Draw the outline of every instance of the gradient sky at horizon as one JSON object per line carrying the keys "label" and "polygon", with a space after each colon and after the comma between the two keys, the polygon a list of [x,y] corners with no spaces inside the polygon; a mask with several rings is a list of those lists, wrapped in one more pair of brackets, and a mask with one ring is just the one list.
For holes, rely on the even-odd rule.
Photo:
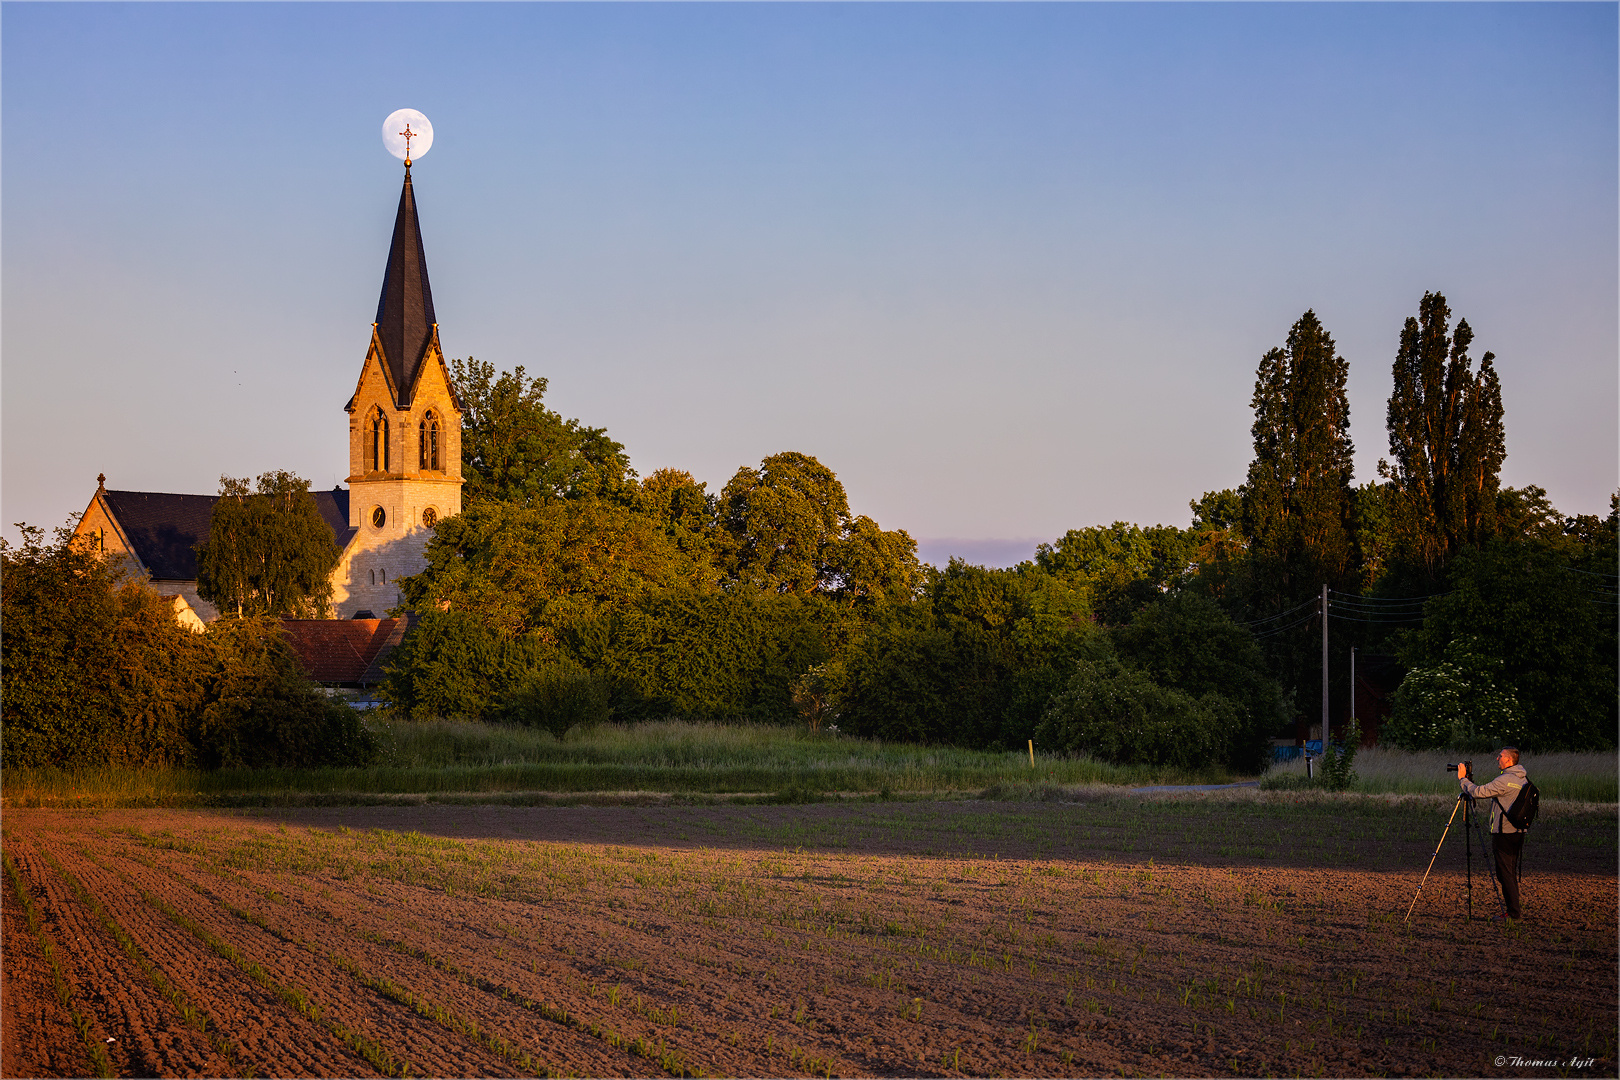
{"label": "gradient sky at horizon", "polygon": [[814,454],[843,479],[854,509],[922,540],[924,557],[1003,562],[1068,529],[1118,520],[1187,524],[1187,501],[1245,478],[1255,364],[1310,307],[1348,358],[1358,481],[1376,478],[1395,341],[1426,288],[1443,291],[1502,373],[1508,438],[1505,484],[1542,484],[1563,512],[1605,513],[1616,483],[1620,47],[1615,4],[784,4],[6,4],[0,8],[0,384],[3,521],[55,526],[86,505],[101,471],[112,488],[211,493],[220,477],[288,468],[328,488],[347,474],[346,402],[368,343],[401,173],[378,137],[383,116],[408,105],[432,118],[436,141],[414,176],[445,350],[549,378],[548,404],[621,440],[639,472],[684,467],[717,491],[737,468],[784,449]]}

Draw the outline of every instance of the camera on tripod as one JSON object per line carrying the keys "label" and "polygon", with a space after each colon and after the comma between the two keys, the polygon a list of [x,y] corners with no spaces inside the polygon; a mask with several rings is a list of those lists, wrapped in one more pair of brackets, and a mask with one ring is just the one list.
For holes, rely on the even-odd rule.
{"label": "camera on tripod", "polygon": [[[1473,776],[1472,769],[1473,763],[1470,761],[1464,761],[1460,763],[1465,772],[1466,777],[1471,781]],[[1449,763],[1444,767],[1454,775],[1459,767],[1458,763]]]}

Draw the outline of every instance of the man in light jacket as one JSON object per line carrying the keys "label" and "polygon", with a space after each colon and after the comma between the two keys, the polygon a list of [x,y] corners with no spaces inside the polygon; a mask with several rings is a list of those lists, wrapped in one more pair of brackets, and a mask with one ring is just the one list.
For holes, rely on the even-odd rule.
{"label": "man in light jacket", "polygon": [[1463,793],[1476,799],[1491,799],[1491,825],[1495,870],[1507,909],[1507,917],[1518,921],[1522,916],[1520,906],[1518,868],[1524,835],[1506,816],[1504,809],[1512,805],[1528,778],[1525,769],[1519,763],[1520,752],[1516,747],[1502,747],[1496,758],[1501,774],[1486,784],[1477,785],[1467,778],[1465,766],[1458,764],[1458,776]]}

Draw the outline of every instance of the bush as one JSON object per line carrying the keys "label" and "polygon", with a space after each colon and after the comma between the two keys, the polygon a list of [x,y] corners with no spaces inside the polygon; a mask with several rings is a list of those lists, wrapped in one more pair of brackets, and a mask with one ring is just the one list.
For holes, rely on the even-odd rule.
{"label": "bush", "polygon": [[556,662],[563,652],[553,643],[533,634],[505,637],[466,613],[432,611],[424,614],[389,658],[379,694],[402,714],[419,719],[498,720],[509,699],[545,665]]}
{"label": "bush", "polygon": [[1358,721],[1352,718],[1345,731],[1343,743],[1335,747],[1331,744],[1325,749],[1322,767],[1324,780],[1331,790],[1346,790],[1358,780],[1353,765],[1359,749],[1361,733]]}
{"label": "bush", "polygon": [[1269,756],[1269,737],[1289,719],[1281,686],[1269,673],[1263,653],[1249,630],[1236,624],[1213,600],[1195,593],[1177,591],[1138,611],[1130,623],[1111,634],[1122,660],[1148,673],[1156,683],[1196,697],[1215,692],[1237,707],[1239,720],[1224,727],[1224,743],[1216,749],[1218,757],[1233,769],[1253,773],[1264,768]]}
{"label": "bush", "polygon": [[1101,637],[1087,618],[1084,597],[1066,583],[1031,567],[1002,571],[970,566],[954,559],[945,571],[932,571],[923,599],[877,611],[845,658],[846,679],[839,723],[842,730],[865,737],[981,748],[1020,746],[1033,735],[1048,697],[1066,679],[1067,664]]}
{"label": "bush", "polygon": [[201,638],[208,667],[205,691],[187,732],[198,764],[204,768],[345,767],[366,765],[376,757],[377,745],[355,710],[326,696],[306,678],[300,662],[287,642],[279,619],[217,620]]}
{"label": "bush", "polygon": [[610,712],[611,685],[607,679],[587,671],[576,663],[564,658],[531,673],[508,698],[501,710],[501,719],[524,726],[542,729],[559,738],[572,727],[593,727],[608,720]]}
{"label": "bush", "polygon": [[1051,700],[1035,736],[1037,743],[1059,752],[1085,754],[1108,762],[1199,769],[1219,761],[1232,729],[1245,723],[1242,708],[1218,694],[1208,693],[1198,697],[1156,684],[1146,672],[1129,668],[1112,659],[1078,661],[1066,687]]}
{"label": "bush", "polygon": [[790,684],[807,669],[826,662],[848,614],[829,599],[740,589],[720,594],[681,589],[649,594],[597,616],[560,628],[559,637],[573,658],[609,682],[615,720],[649,720],[677,716],[692,720],[740,720],[785,724],[798,718]]}
{"label": "bush", "polygon": [[119,565],[75,546],[66,530],[59,530],[55,544],[44,544],[42,530],[25,528],[23,548],[0,547],[0,617],[5,625],[0,654],[4,764],[20,766],[242,766],[246,767],[356,765],[369,761],[376,749],[353,711],[324,697],[306,678],[276,619],[221,620],[199,635],[177,624],[170,602],[150,592]]}
{"label": "bush", "polygon": [[1483,751],[1528,741],[1522,709],[1515,694],[1501,683],[1503,662],[1475,652],[1471,639],[1454,641],[1446,650],[1446,659],[1435,665],[1411,670],[1394,693],[1392,717],[1381,732],[1392,745],[1409,750],[1448,748],[1470,751]]}

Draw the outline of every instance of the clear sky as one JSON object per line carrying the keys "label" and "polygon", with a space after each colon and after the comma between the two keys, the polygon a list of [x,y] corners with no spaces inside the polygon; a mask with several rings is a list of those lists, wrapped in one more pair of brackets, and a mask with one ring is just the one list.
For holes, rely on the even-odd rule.
{"label": "clear sky", "polygon": [[1005,562],[1068,529],[1117,520],[1186,525],[1188,500],[1245,478],[1255,364],[1312,307],[1348,357],[1358,481],[1375,478],[1396,338],[1426,289],[1441,290],[1499,360],[1509,437],[1504,483],[1543,485],[1564,512],[1604,513],[1617,481],[1617,204],[1617,7],[1613,4],[781,4],[5,4],[0,10],[0,339],[4,521],[56,525],[87,504],[100,471],[114,488],[211,494],[220,477],[288,468],[328,488],[347,474],[346,402],[368,345],[402,170],[378,134],[389,111],[412,106],[433,120],[435,144],[413,171],[445,350],[549,378],[549,404],[622,440],[639,472],[684,467],[717,491],[738,467],[786,449],[813,454],[839,474],[856,510],[923,540],[923,553]]}

